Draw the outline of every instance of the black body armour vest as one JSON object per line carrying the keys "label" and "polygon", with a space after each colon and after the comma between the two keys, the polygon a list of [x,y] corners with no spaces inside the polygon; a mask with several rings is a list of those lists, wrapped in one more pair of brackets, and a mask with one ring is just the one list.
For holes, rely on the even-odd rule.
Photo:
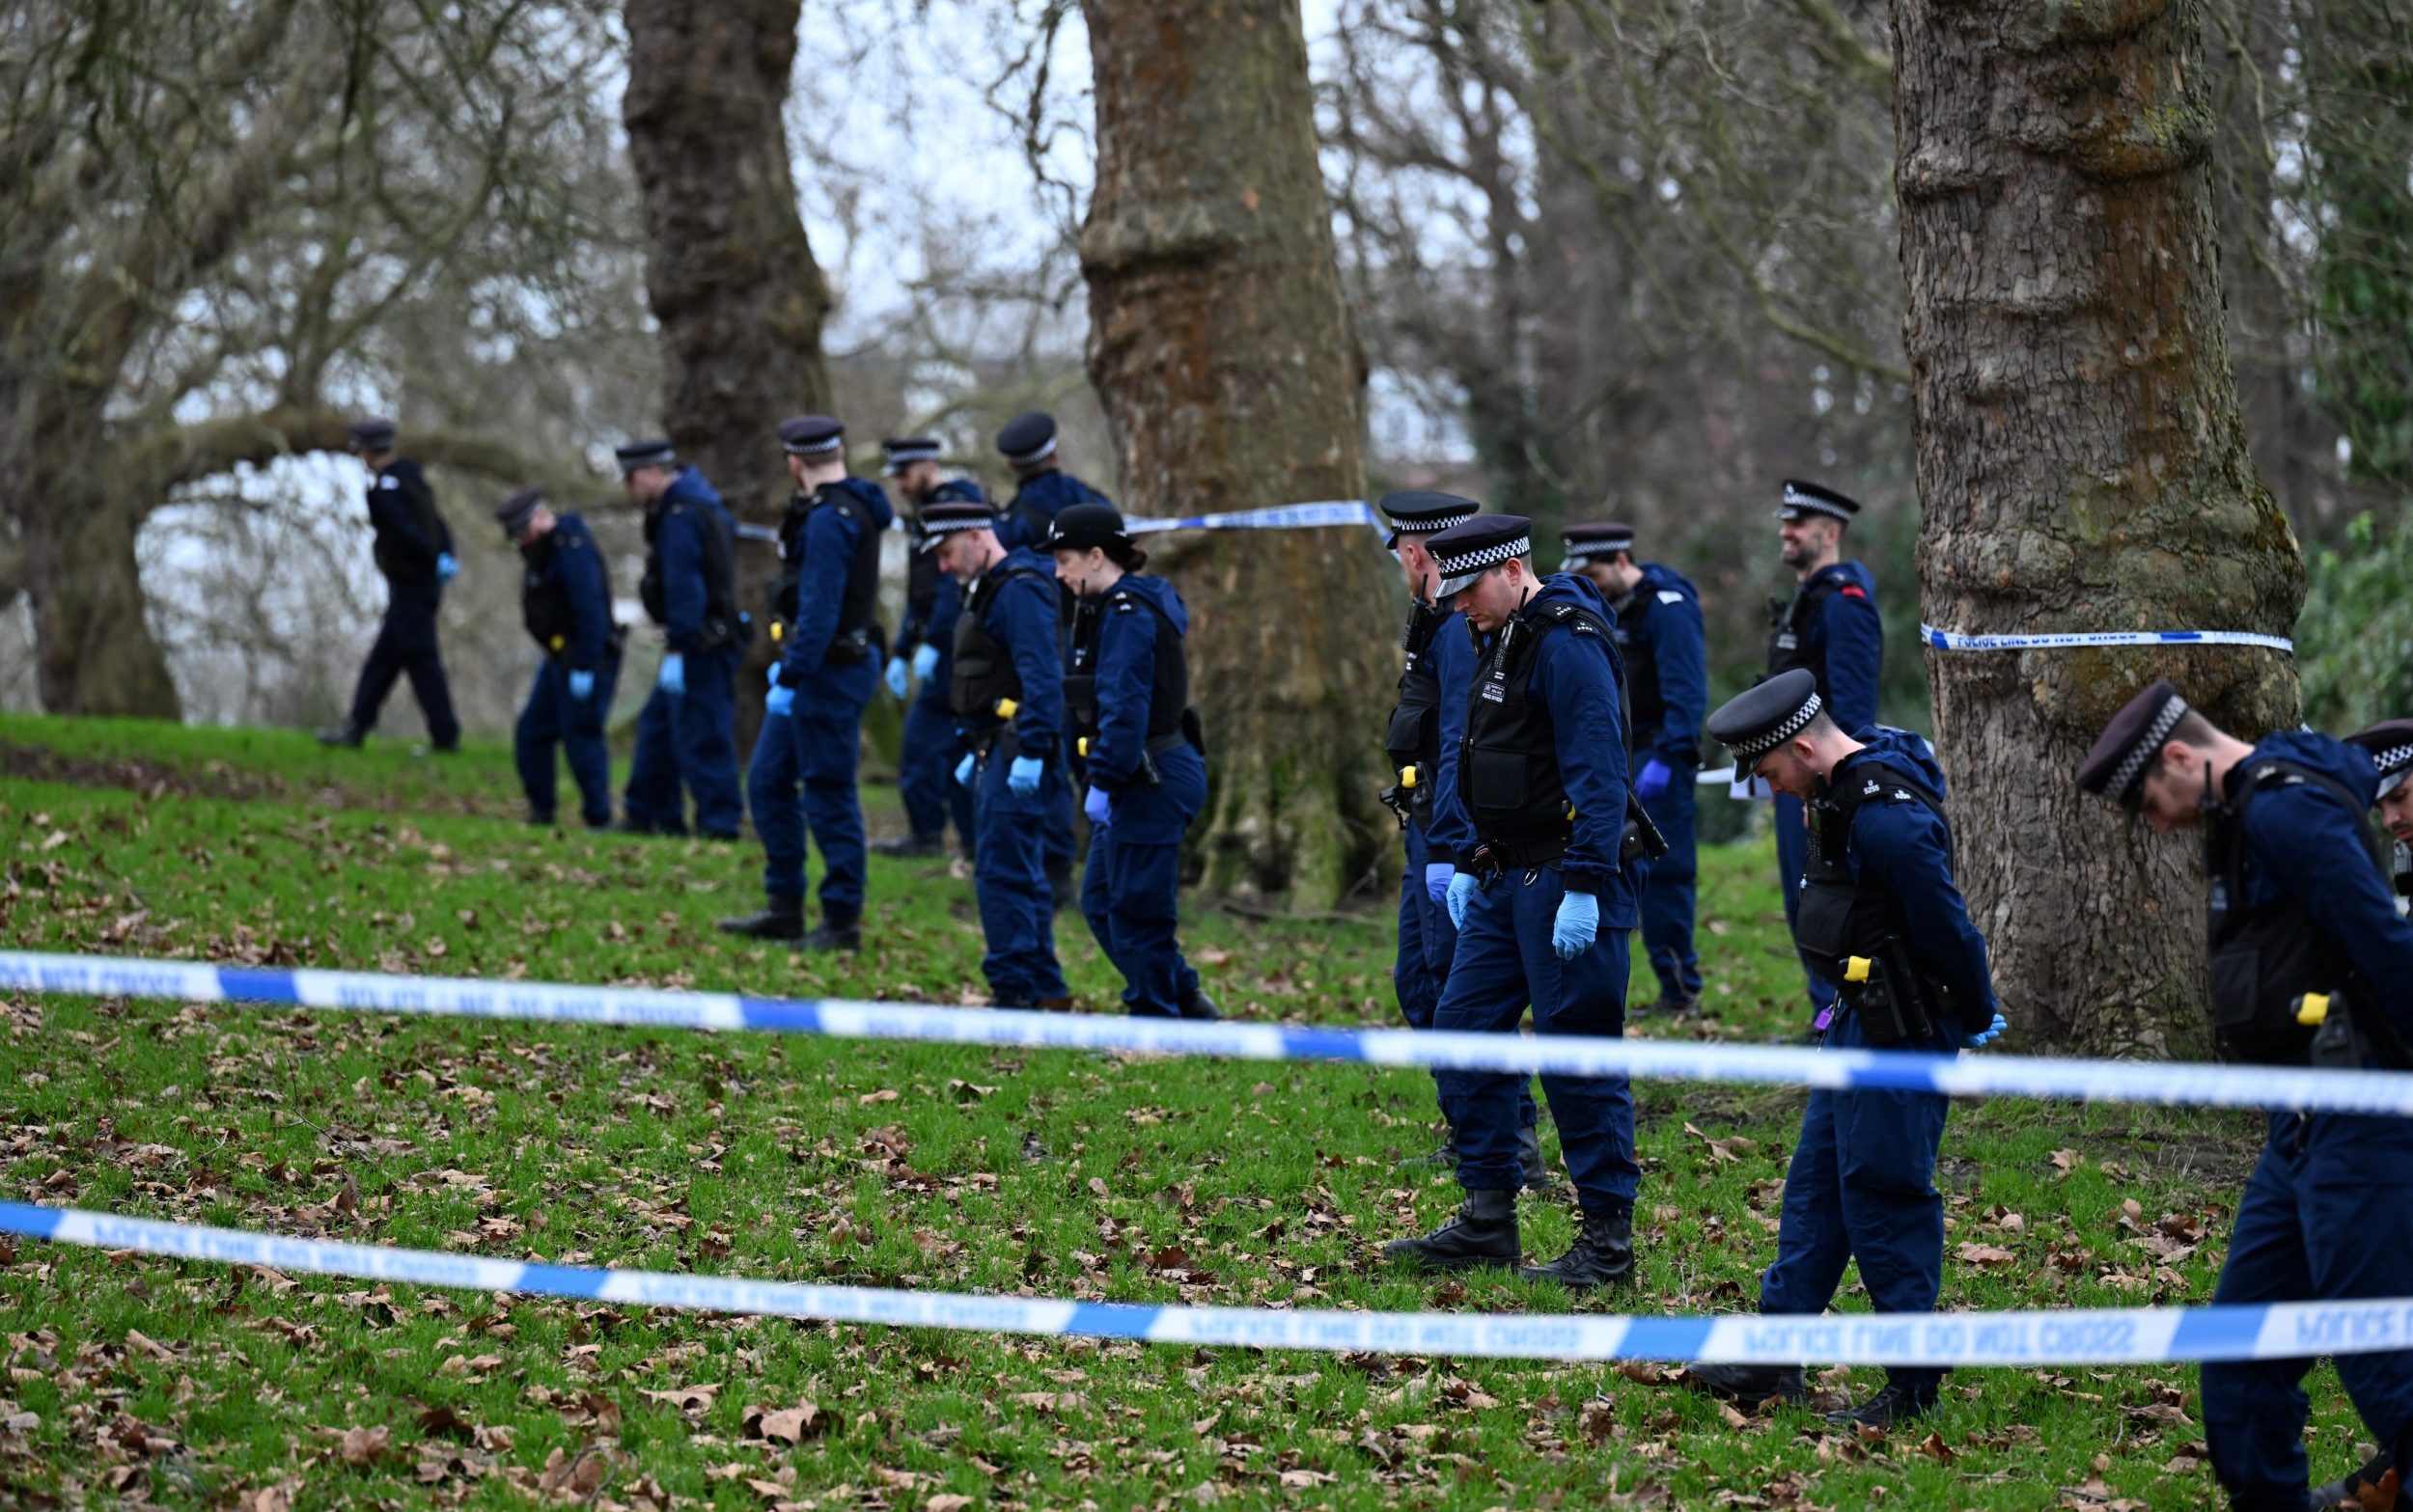
{"label": "black body armour vest", "polygon": [[[559,573],[547,571],[559,550],[556,532],[541,538],[534,547],[523,551],[523,625],[546,655],[558,659],[566,656],[576,628],[567,586]],[[608,561],[591,540],[585,548],[594,555],[602,580],[602,594],[607,611],[612,599]],[[606,628],[607,650],[612,642],[611,627]]]}
{"label": "black body armour vest", "polygon": [[1822,658],[1807,650],[1807,628],[1817,620],[1828,599],[1842,587],[1835,578],[1817,578],[1798,585],[1789,599],[1770,598],[1771,627],[1766,674],[1769,677],[1796,668],[1812,671],[1821,696],[1827,692],[1827,671]]}
{"label": "black body armour vest", "polygon": [[1096,681],[1098,646],[1105,617],[1125,601],[1156,616],[1162,632],[1154,641],[1149,721],[1145,735],[1146,750],[1152,756],[1190,740],[1187,733],[1194,722],[1186,718],[1188,680],[1183,638],[1169,617],[1148,597],[1118,588],[1101,596],[1076,601],[1064,684],[1068,723],[1081,755],[1099,730],[1100,711]]}
{"label": "black body armour vest", "polygon": [[949,698],[950,711],[969,729],[998,721],[997,704],[1004,699],[1019,700],[1022,686],[1008,645],[984,628],[985,612],[1006,584],[1019,577],[1050,582],[1048,574],[1019,564],[989,572],[969,588],[956,632]]}
{"label": "black body armour vest", "polygon": [[1413,812],[1421,817],[1430,815],[1439,753],[1438,716],[1441,691],[1431,652],[1433,639],[1451,614],[1446,607],[1418,601],[1413,604],[1402,634],[1403,668],[1398,683],[1398,701],[1390,716],[1384,746],[1395,775],[1415,769],[1414,782],[1400,777]]}
{"label": "black body armour vest", "polygon": [[[696,512],[702,524],[702,563],[706,592],[703,625],[704,649],[708,650],[737,643],[742,635],[740,615],[735,600],[734,565],[730,535],[713,509],[682,499],[678,506]],[[643,529],[649,554],[640,584],[640,600],[651,619],[658,625],[667,621],[665,588],[657,536],[664,510],[648,510]]]}
{"label": "black body armour vest", "polygon": [[906,597],[909,619],[924,627],[924,639],[928,639],[928,625],[935,607],[944,575],[937,564],[936,552],[922,549],[927,538],[917,524],[909,524],[907,531],[908,553],[907,564]]}
{"label": "black body armour vest", "polygon": [[862,651],[839,659],[856,660],[884,648],[885,637],[877,619],[880,528],[866,503],[847,490],[824,489],[818,497],[816,508],[835,508],[847,514],[857,526],[857,538],[833,639],[833,648],[851,644],[862,646]]}
{"label": "black body armour vest", "polygon": [[[2374,996],[2346,954],[2295,898],[2287,897],[2253,908],[2242,907],[2246,808],[2259,791],[2305,783],[2324,788],[2359,818],[2362,808],[2352,792],[2328,775],[2282,758],[2266,758],[2231,774],[2235,791],[2206,814],[2207,934],[2212,1015],[2224,1049],[2232,1058],[2259,1063],[2361,1065],[2365,1054],[2375,1054],[2391,1069],[2413,1069],[2413,1058],[2374,1003]],[[2308,994],[2331,999],[2326,1018],[2308,1025],[2298,1019],[2298,1008]],[[2375,848],[2368,848],[2371,864],[2387,874]]]}
{"label": "black body armour vest", "polygon": [[810,496],[791,494],[777,531],[780,549],[780,570],[768,590],[772,639],[776,642],[784,641],[787,626],[794,620],[802,564],[801,558],[803,530],[814,506]]}
{"label": "black body armour vest", "polygon": [[1594,613],[1577,605],[1562,603],[1546,607],[1534,619],[1511,619],[1484,651],[1476,669],[1466,729],[1460,748],[1460,785],[1478,838],[1488,844],[1521,845],[1567,839],[1572,834],[1572,815],[1555,752],[1554,724],[1546,706],[1531,698],[1531,683],[1543,636],[1558,633],[1596,636],[1616,674],[1618,661],[1608,625]]}
{"label": "black body armour vest", "polygon": [[1907,945],[1908,923],[1900,902],[1889,890],[1856,881],[1844,857],[1856,810],[1869,802],[1917,802],[1945,824],[1949,854],[1952,831],[1940,798],[1921,778],[1880,758],[1863,758],[1845,776],[1844,784],[1806,805],[1809,844],[1797,914],[1796,944],[1814,972],[1837,987],[1859,1015],[1868,1043],[1878,1047],[1932,1036],[1955,1007],[1950,989],[1921,970]]}

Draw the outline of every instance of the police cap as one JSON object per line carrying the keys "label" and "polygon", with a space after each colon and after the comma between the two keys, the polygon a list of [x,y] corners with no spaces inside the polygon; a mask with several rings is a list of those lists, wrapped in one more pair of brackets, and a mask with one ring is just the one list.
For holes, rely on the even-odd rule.
{"label": "police cap", "polygon": [[393,448],[397,434],[397,425],[392,419],[380,416],[366,416],[351,422],[348,427],[348,436],[354,451],[384,452]]}
{"label": "police cap", "polygon": [[936,438],[925,436],[883,439],[881,444],[884,456],[884,471],[890,476],[898,476],[912,464],[923,461],[936,462],[942,454],[942,445]]}
{"label": "police cap", "polygon": [[1515,558],[1529,556],[1532,550],[1530,520],[1512,515],[1477,516],[1436,533],[1426,543],[1441,580],[1434,589],[1434,602],[1443,603],[1477,581],[1486,571]]}
{"label": "police cap", "polygon": [[994,529],[997,519],[996,511],[985,501],[976,499],[934,499],[924,507],[920,513],[920,524],[924,536],[921,547],[924,552],[932,552],[946,536],[974,529]]}
{"label": "police cap", "polygon": [[845,426],[839,420],[825,415],[799,415],[781,422],[777,427],[778,437],[786,454],[801,457],[826,457],[838,453],[842,447]]}
{"label": "police cap", "polygon": [[1057,423],[1052,415],[1034,411],[1017,416],[999,430],[995,439],[996,448],[1010,463],[1027,465],[1043,459],[1055,452],[1057,439]]}
{"label": "police cap", "polygon": [[1862,508],[1858,502],[1841,492],[1812,481],[1786,479],[1782,486],[1781,505],[1775,515],[1781,520],[1792,520],[1811,515],[1821,515],[1849,523]]}
{"label": "police cap", "polygon": [[1607,560],[1619,553],[1631,553],[1636,534],[1630,525],[1611,522],[1592,522],[1565,527],[1560,535],[1566,559],[1561,570],[1570,570]]}
{"label": "police cap", "polygon": [[2371,755],[2378,770],[2380,782],[2376,796],[2384,798],[2398,789],[2413,772],[2413,720],[2399,719],[2375,725],[2345,737],[2346,742],[2363,748]]}
{"label": "police cap", "polygon": [[2126,702],[2112,718],[2076,769],[2075,780],[2082,791],[2109,797],[2132,809],[2139,803],[2142,777],[2190,708],[2171,681],[2159,678]]}
{"label": "police cap", "polygon": [[1736,696],[1706,718],[1706,731],[1732,751],[1738,767],[1745,772],[1761,757],[1807,729],[1824,707],[1814,673],[1797,667],[1771,677]]}
{"label": "police cap", "polygon": [[646,468],[674,466],[678,461],[671,441],[656,438],[632,441],[615,448],[617,461],[624,478]]}
{"label": "police cap", "polygon": [[1127,546],[1131,543],[1122,515],[1112,505],[1101,503],[1085,503],[1067,507],[1055,516],[1042,547],[1047,551],[1068,550],[1079,552],[1117,545]]}
{"label": "police cap", "polygon": [[539,508],[545,504],[544,495],[537,488],[525,488],[514,493],[493,509],[493,515],[500,525],[507,539],[516,541]]}
{"label": "police cap", "polygon": [[1482,507],[1476,502],[1454,494],[1429,490],[1412,490],[1388,493],[1376,505],[1392,532],[1385,545],[1395,549],[1401,536],[1434,535],[1476,515]]}

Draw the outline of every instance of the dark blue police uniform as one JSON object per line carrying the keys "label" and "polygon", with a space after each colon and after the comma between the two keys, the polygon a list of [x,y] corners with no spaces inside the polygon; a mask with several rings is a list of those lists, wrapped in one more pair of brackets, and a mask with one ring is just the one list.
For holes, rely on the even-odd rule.
{"label": "dark blue police uniform", "polygon": [[1617,605],[1616,634],[1626,674],[1632,735],[1631,756],[1638,780],[1651,761],[1665,768],[1664,787],[1640,793],[1640,803],[1667,844],[1666,854],[1653,857],[1641,901],[1641,934],[1666,1006],[1691,1004],[1703,988],[1694,941],[1696,907],[1696,791],[1701,723],[1706,711],[1706,638],[1698,592],[1690,582],[1662,564],[1644,563],[1638,586]]}
{"label": "dark blue police uniform", "polygon": [[[901,738],[900,793],[913,839],[934,846],[942,843],[947,824],[952,818],[964,855],[974,850],[974,801],[969,788],[952,782],[952,772],[962,752],[949,701],[955,633],[962,604],[962,587],[936,566],[916,527],[911,530],[906,610],[893,655],[909,656],[923,644],[934,647],[938,657],[930,675],[920,682],[907,708]],[[951,480],[937,484],[929,502],[984,502],[980,485],[968,480]]]}
{"label": "dark blue police uniform", "polygon": [[387,461],[372,479],[366,493],[368,517],[374,533],[373,559],[388,586],[389,603],[357,683],[346,731],[355,742],[376,724],[381,707],[397,680],[406,674],[436,749],[457,749],[460,733],[438,646],[437,619],[443,590],[437,562],[453,552],[453,540],[418,464],[398,456]]}
{"label": "dark blue police uniform", "polygon": [[744,816],[735,761],[734,679],[741,654],[742,622],[735,602],[732,550],[735,523],[711,484],[693,466],[686,466],[648,512],[645,527],[649,557],[640,593],[650,618],[664,628],[667,648],[684,661],[684,692],[676,694],[656,683],[641,710],[624,798],[625,819],[633,830],[677,835],[686,832],[686,795],[693,797],[696,831],[711,838],[735,839]]}
{"label": "dark blue police uniform", "polygon": [[521,548],[523,619],[541,655],[530,692],[514,729],[514,758],[534,822],[551,823],[556,813],[556,746],[566,758],[581,797],[581,816],[590,829],[609,826],[612,816],[605,727],[620,664],[620,634],[612,619],[608,566],[592,532],[580,514],[560,513],[550,531]]}
{"label": "dark blue police uniform", "polygon": [[[1049,535],[1056,517],[1066,509],[1080,504],[1113,505],[1105,494],[1052,463],[1036,471],[1024,472],[1057,455],[1058,426],[1053,417],[1043,412],[1030,412],[1014,418],[999,429],[995,438],[998,451],[1018,472],[1017,489],[1002,510],[996,530],[1000,543],[1011,549],[1018,547],[1040,548]],[[1059,906],[1068,898],[1074,845],[1071,810],[1073,798],[1070,783],[1061,783],[1044,838],[1047,872]]]}

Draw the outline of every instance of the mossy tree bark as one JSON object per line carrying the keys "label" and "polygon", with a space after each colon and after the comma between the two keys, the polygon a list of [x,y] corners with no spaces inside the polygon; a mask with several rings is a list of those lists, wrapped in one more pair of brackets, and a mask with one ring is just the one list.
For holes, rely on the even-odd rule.
{"label": "mossy tree bark", "polygon": [[[1295,0],[1085,0],[1094,66],[1099,166],[1080,249],[1093,315],[1087,364],[1115,433],[1129,511],[1139,515],[1176,515],[1361,497],[1362,361],[1344,306],[1317,146],[1301,20]],[[1192,835],[1212,890],[1288,894],[1295,907],[1320,907],[1370,881],[1390,850],[1391,818],[1380,809],[1380,722],[1390,668],[1394,600],[1381,549],[1363,528],[1216,534],[1153,546],[1192,608],[1192,695],[1207,725],[1211,787],[1207,815]]]}
{"label": "mossy tree bark", "polygon": [[[2304,593],[2293,533],[2249,459],[2225,333],[2208,148],[2212,131],[2197,4],[2181,0],[2057,6],[1896,0],[1898,168],[1923,521],[1920,555],[1926,619],[1955,630],[2231,629],[2288,635]],[[2221,725],[2249,739],[2298,718],[2294,665],[2267,649],[2209,647],[1929,654],[1942,756],[1955,789],[1960,880],[1991,947],[2005,1009],[2036,1044],[2102,1055],[2173,1058],[2207,1052],[2200,866],[2192,840],[2163,838],[2076,792],[2070,774],[2092,738],[2124,699],[2164,674]]]}

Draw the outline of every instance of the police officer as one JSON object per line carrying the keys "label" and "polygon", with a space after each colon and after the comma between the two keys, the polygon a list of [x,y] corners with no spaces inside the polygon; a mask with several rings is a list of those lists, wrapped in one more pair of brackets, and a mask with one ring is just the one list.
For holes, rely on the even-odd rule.
{"label": "police officer", "polygon": [[[2157,832],[2206,827],[2211,1010],[2228,1058],[2277,1064],[2413,1070],[2413,924],[2399,916],[2362,817],[2377,794],[2378,777],[2368,751],[2306,730],[2278,731],[2253,746],[2220,729],[2162,679],[2136,696],[2114,716],[2076,771],[2078,785],[2144,815]],[[2413,1124],[2399,1117],[2270,1112],[2268,1139],[2237,1206],[2215,1305],[2403,1297],[2413,1293]],[[2314,1359],[2206,1361],[2200,1369],[2205,1431],[2215,1473],[2238,1509],[2305,1508],[2309,1469],[2303,1442],[2308,1404],[2300,1385]],[[2335,1367],[2380,1454],[2343,1488],[2369,1507],[2391,1505],[2395,1489],[2413,1473],[2413,1351],[2339,1355]]]}
{"label": "police officer", "polygon": [[[1825,1042],[1836,1048],[1944,1053],[1985,1043],[1999,1033],[1987,952],[1956,889],[1942,774],[1923,739],[1913,733],[1866,726],[1844,733],[1807,670],[1794,669],[1761,683],[1709,715],[1706,729],[1733,752],[1737,769],[1809,805],[1811,838],[1797,937],[1807,960],[1841,996]],[[1950,1100],[1932,1091],[1814,1089],[1786,1177],[1776,1261],[1762,1277],[1762,1314],[1821,1314],[1853,1259],[1876,1312],[1931,1312],[1940,1288],[1945,1221],[1932,1175]],[[1896,1368],[1871,1400],[1829,1416],[1832,1422],[1881,1427],[1924,1413],[1936,1399],[1941,1370]],[[1745,1403],[1804,1399],[1801,1366],[1708,1364],[1691,1368],[1694,1383]]]}
{"label": "police officer", "polygon": [[[1450,880],[1446,896],[1459,939],[1433,1022],[1440,1031],[1513,1032],[1529,1004],[1540,1034],[1622,1035],[1629,930],[1635,926],[1639,863],[1621,855],[1628,798],[1617,664],[1606,605],[1589,580],[1567,574],[1535,576],[1529,521],[1513,516],[1478,516],[1429,537],[1437,602],[1451,602],[1484,642],[1474,674],[1456,777],[1478,843]],[[1565,1256],[1522,1275],[1585,1289],[1632,1278],[1631,1213],[1639,1177],[1627,1080],[1545,1075],[1542,1080],[1583,1214],[1577,1240]],[[1517,1265],[1518,1091],[1525,1079],[1513,1074],[1448,1070],[1438,1076],[1444,1108],[1457,1136],[1464,1200],[1458,1214],[1428,1236],[1388,1244],[1385,1256],[1431,1270]]]}
{"label": "police officer", "polygon": [[946,826],[951,816],[965,859],[973,851],[973,804],[970,790],[952,782],[951,773],[961,753],[948,701],[953,637],[961,606],[961,588],[937,566],[934,555],[924,551],[918,512],[940,500],[985,502],[978,483],[967,479],[942,479],[939,468],[942,446],[932,437],[884,439],[885,470],[914,512],[907,520],[908,554],[905,615],[884,674],[892,695],[904,701],[913,685],[901,734],[899,788],[910,830],[906,837],[874,842],[873,851],[903,858],[930,857],[944,853]]}
{"label": "police officer", "polygon": [[[1479,503],[1444,492],[1417,490],[1387,494],[1377,505],[1392,532],[1388,544],[1400,565],[1412,602],[1402,639],[1403,666],[1385,739],[1386,756],[1397,781],[1380,795],[1401,820],[1405,859],[1401,890],[1394,986],[1402,1016],[1411,1029],[1430,1029],[1457,940],[1446,904],[1447,890],[1460,860],[1471,860],[1476,839],[1457,790],[1457,760],[1477,653],[1463,618],[1434,596],[1441,578],[1425,544],[1433,535],[1476,516]],[[1538,1113],[1528,1082],[1521,1085],[1517,1128],[1520,1171],[1525,1185],[1539,1190],[1548,1182],[1539,1141]],[[1416,1166],[1456,1166],[1459,1157],[1454,1129],[1439,1149],[1402,1164]]]}
{"label": "police officer", "polygon": [[[1057,421],[1045,412],[1029,412],[1014,418],[998,431],[994,443],[1015,477],[1015,491],[1004,509],[998,528],[1001,542],[1010,548],[1042,546],[1056,515],[1071,505],[1086,503],[1112,505],[1108,496],[1060,467]],[[1073,896],[1070,784],[1058,786],[1060,811],[1047,832],[1046,866],[1056,907],[1064,907]]]}
{"label": "police officer", "polygon": [[1605,522],[1568,526],[1562,534],[1567,569],[1590,577],[1616,612],[1614,633],[1626,677],[1629,758],[1639,762],[1632,789],[1668,846],[1652,860],[1641,903],[1642,938],[1661,991],[1651,1011],[1681,1016],[1697,1010],[1703,983],[1694,945],[1696,899],[1696,778],[1701,724],[1706,709],[1706,638],[1698,592],[1689,581],[1663,564],[1633,560],[1634,531],[1628,525]]}
{"label": "police officer", "polygon": [[624,488],[646,511],[644,529],[648,554],[639,594],[650,618],[663,627],[667,647],[654,687],[641,709],[624,802],[623,831],[639,834],[683,835],[688,827],[684,791],[694,799],[696,830],[709,839],[735,840],[743,816],[735,761],[734,681],[746,627],[735,603],[732,550],[735,525],[716,491],[695,467],[680,465],[669,441],[648,439],[617,448]]}
{"label": "police officer", "polygon": [[2375,805],[2381,823],[2393,839],[2391,876],[2402,912],[2404,899],[2413,898],[2413,783],[2406,781],[2413,776],[2413,720],[2395,720],[2376,725],[2346,737],[2348,742],[2365,750],[2373,759],[2379,781]]}
{"label": "police officer", "polygon": [[[1797,575],[1790,597],[1771,600],[1771,630],[1767,668],[1770,676],[1794,669],[1811,671],[1824,705],[1841,730],[1875,725],[1882,636],[1872,575],[1861,562],[1841,560],[1842,537],[1862,506],[1847,496],[1815,482],[1787,480],[1777,514],[1783,562]],[[1782,893],[1789,926],[1797,928],[1798,900],[1807,847],[1803,804],[1798,798],[1779,794],[1775,802],[1775,824]],[[1803,957],[1817,1031],[1827,1028],[1836,992]]]}
{"label": "police officer", "polygon": [[975,893],[987,947],[982,965],[996,1005],[1065,1010],[1071,1003],[1053,947],[1051,898],[1044,863],[1048,832],[1058,823],[1064,721],[1063,674],[1058,636],[1058,594],[1049,562],[1027,548],[1008,549],[997,536],[998,516],[985,502],[933,502],[922,514],[928,549],[966,591],[956,634],[950,702],[970,753],[960,758],[954,778],[976,792]]}
{"label": "police officer", "polygon": [[613,622],[607,564],[588,526],[577,513],[555,514],[540,490],[523,488],[495,509],[494,517],[523,559],[522,621],[541,651],[536,676],[514,729],[514,756],[533,824],[550,826],[556,819],[556,745],[566,757],[581,797],[581,815],[589,829],[607,829],[612,818],[605,726],[619,669],[622,633]]}
{"label": "police officer", "polygon": [[1081,896],[1083,913],[1102,951],[1126,979],[1123,1001],[1132,1015],[1214,1020],[1221,1015],[1178,944],[1178,886],[1182,835],[1207,796],[1202,725],[1188,702],[1189,680],[1182,642],[1189,624],[1186,607],[1170,582],[1141,571],[1146,562],[1111,505],[1080,503],[1058,512],[1046,542],[1059,580],[1078,602],[1064,685],[1068,729],[1074,742],[1074,768],[1087,784],[1083,809],[1093,828]]}
{"label": "police officer", "polygon": [[350,711],[343,727],[318,732],[322,745],[359,747],[366,738],[397,678],[406,673],[428,727],[433,750],[458,751],[459,732],[438,646],[436,619],[443,586],[458,572],[452,538],[419,465],[395,454],[397,427],[391,419],[370,416],[348,426],[354,453],[372,475],[366,497],[374,563],[388,585],[389,603],[357,683]]}

